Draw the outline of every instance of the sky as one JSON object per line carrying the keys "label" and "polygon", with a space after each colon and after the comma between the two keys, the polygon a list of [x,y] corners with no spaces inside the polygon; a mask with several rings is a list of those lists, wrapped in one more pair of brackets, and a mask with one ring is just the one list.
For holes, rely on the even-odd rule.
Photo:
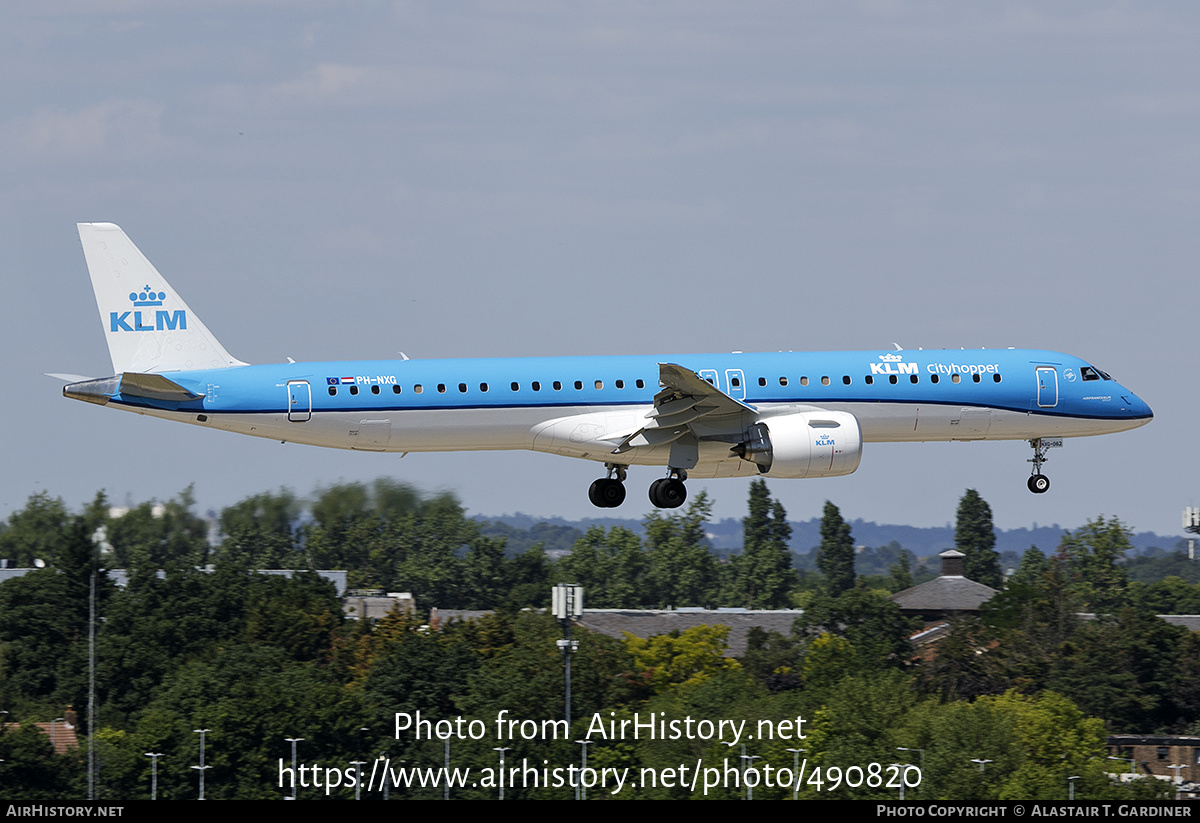
{"label": "sky", "polygon": [[[173,2],[50,0],[1,8],[0,208],[5,254],[0,332],[0,519],[43,490],[77,509],[103,489],[114,503],[169,499],[192,483],[200,512],[286,486],[305,496],[320,486],[385,476],[431,491],[454,490],[472,514],[593,517],[585,492],[600,465],[534,453],[372,454],[326,450],[198,429],[64,399],[51,371],[106,377],[112,372],[74,223],[117,222],[235,357],[254,363],[300,360],[742,351],[1008,347],[1062,350],[1089,360],[1146,399],[1157,418],[1134,432],[1073,440],[1049,455],[1050,493],[1030,495],[1026,443],[866,444],[858,473],[844,478],[771,482],[791,519],[810,519],[831,499],[846,517],[920,526],[949,523],[965,488],[978,489],[1002,529],[1056,523],[1072,529],[1103,513],[1140,530],[1179,535],[1181,509],[1200,502],[1190,471],[1196,462],[1193,269],[1200,252],[1200,7],[1193,3],[724,2]],[[690,494],[707,487],[718,518],[745,515],[746,480],[690,482]],[[643,490],[660,471],[633,468],[621,516],[639,517],[651,508]]]}

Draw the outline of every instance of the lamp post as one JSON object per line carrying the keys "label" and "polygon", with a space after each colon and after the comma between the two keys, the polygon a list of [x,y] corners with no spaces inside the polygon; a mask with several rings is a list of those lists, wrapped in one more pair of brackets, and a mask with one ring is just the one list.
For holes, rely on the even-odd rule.
{"label": "lamp post", "polygon": [[157,759],[162,756],[162,753],[146,752],[145,756],[152,758],[152,785],[151,800],[156,800],[157,788]]}
{"label": "lamp post", "polygon": [[210,766],[205,765],[205,734],[210,730],[206,728],[202,729],[192,730],[200,735],[199,754],[199,765],[190,767],[199,771],[199,800],[205,800],[205,784],[204,773]]}
{"label": "lamp post", "polygon": [[350,765],[355,766],[356,770],[355,793],[355,800],[357,801],[361,799],[360,795],[362,771],[361,767],[365,761],[359,761],[350,761]]}
{"label": "lamp post", "polygon": [[297,795],[298,776],[296,771],[297,755],[297,743],[302,742],[305,738],[284,738],[286,742],[291,744],[292,781],[292,793],[291,800],[297,800]]}
{"label": "lamp post", "polygon": [[581,744],[582,758],[582,762],[579,780],[576,786],[575,796],[577,800],[586,800],[586,787],[583,780],[583,775],[587,768],[587,747],[592,741],[585,739],[581,739],[574,742]]}
{"label": "lamp post", "polygon": [[500,773],[499,788],[499,800],[504,800],[504,766],[505,760],[504,753],[509,750],[510,747],[493,747],[493,750],[499,752]]}
{"label": "lamp post", "polygon": [[806,752],[806,749],[800,748],[789,748],[785,750],[793,753],[793,770],[792,774],[793,790],[793,800],[798,800],[799,776],[799,754]]}
{"label": "lamp post", "polygon": [[1068,799],[1072,801],[1074,800],[1075,788],[1075,781],[1081,777],[1079,776],[1070,776],[1067,778],[1069,786],[1069,795]]}

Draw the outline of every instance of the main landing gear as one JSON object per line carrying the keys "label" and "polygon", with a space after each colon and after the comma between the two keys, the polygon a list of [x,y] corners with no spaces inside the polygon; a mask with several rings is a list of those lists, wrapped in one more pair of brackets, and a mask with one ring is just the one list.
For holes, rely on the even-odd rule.
{"label": "main landing gear", "polygon": [[593,482],[589,488],[588,495],[591,503],[600,508],[614,508],[620,506],[625,500],[626,492],[623,482],[626,477],[626,466],[618,464],[606,463],[607,476]]}
{"label": "main landing gear", "polygon": [[[616,508],[624,502],[626,495],[624,483],[628,467],[620,464],[607,463],[607,477],[595,480],[588,489],[590,503],[600,508]],[[686,471],[672,469],[668,477],[658,479],[651,484],[649,491],[649,498],[653,505],[660,508],[677,508],[686,501]]]}
{"label": "main landing gear", "polygon": [[1036,494],[1046,493],[1050,486],[1050,479],[1041,473],[1041,466],[1047,460],[1046,451],[1050,446],[1043,443],[1041,438],[1029,440],[1030,445],[1034,450],[1034,457],[1026,461],[1033,464],[1032,473],[1027,483],[1028,490]]}
{"label": "main landing gear", "polygon": [[654,506],[661,508],[676,508],[682,505],[686,498],[686,488],[683,482],[686,478],[686,471],[672,469],[669,477],[659,479],[653,482],[649,489],[649,499]]}

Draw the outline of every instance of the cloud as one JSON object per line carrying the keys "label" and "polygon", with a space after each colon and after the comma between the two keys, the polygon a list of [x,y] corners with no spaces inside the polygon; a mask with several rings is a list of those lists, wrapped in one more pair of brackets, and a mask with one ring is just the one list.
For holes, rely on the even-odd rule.
{"label": "cloud", "polygon": [[0,132],[6,145],[16,148],[25,160],[55,161],[86,158],[115,154],[127,156],[132,152],[139,152],[162,140],[161,129],[162,105],[152,101],[136,99],[130,100],[112,99],[72,111],[47,107],[38,110],[31,114],[14,118],[0,125]]}

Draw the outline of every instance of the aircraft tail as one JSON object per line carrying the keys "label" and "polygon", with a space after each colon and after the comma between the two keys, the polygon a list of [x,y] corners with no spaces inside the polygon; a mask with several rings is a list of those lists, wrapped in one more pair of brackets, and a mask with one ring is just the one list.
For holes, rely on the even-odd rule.
{"label": "aircraft tail", "polygon": [[230,355],[121,229],[113,223],[79,223],[77,225],[115,373],[154,373],[179,370],[222,368],[247,364]]}

